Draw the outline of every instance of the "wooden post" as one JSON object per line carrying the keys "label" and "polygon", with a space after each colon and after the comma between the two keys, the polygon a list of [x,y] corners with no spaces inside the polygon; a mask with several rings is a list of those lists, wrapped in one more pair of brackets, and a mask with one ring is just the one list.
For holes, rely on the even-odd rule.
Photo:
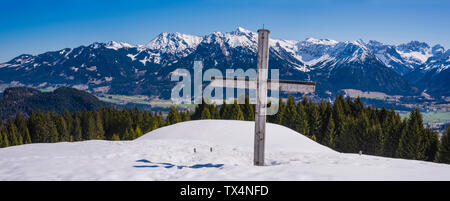
{"label": "wooden post", "polygon": [[[215,87],[236,88],[240,87],[235,83],[240,83],[241,86],[244,86],[249,89],[256,90],[255,126],[254,151],[254,166],[264,166],[265,143],[266,125],[267,90],[270,90],[299,93],[311,93],[315,91],[315,82],[304,82],[284,80],[268,80],[269,41],[270,30],[260,29],[258,32],[258,47],[257,70],[257,79],[251,78],[221,78],[211,77],[211,81],[210,86]],[[279,84],[274,84],[271,82],[276,82]],[[242,84],[243,81],[246,84]]]}
{"label": "wooden post", "polygon": [[254,166],[264,166],[265,137],[266,119],[267,95],[267,83],[268,71],[269,49],[269,37],[270,31],[265,29],[259,29],[258,32],[258,47],[257,70],[257,85],[256,96],[255,121],[255,128],[254,151]]}

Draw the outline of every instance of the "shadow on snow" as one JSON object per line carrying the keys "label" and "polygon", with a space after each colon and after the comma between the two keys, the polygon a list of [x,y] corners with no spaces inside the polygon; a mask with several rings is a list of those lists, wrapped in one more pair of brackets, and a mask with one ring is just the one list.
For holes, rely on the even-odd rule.
{"label": "shadow on snow", "polygon": [[135,161],[148,164],[152,164],[150,165],[136,165],[132,167],[141,168],[155,168],[159,167],[170,168],[176,167],[177,169],[190,168],[194,169],[205,168],[220,168],[224,166],[224,164],[213,164],[209,163],[205,164],[197,164],[190,166],[176,165],[169,163],[157,163],[144,159],[139,160]]}

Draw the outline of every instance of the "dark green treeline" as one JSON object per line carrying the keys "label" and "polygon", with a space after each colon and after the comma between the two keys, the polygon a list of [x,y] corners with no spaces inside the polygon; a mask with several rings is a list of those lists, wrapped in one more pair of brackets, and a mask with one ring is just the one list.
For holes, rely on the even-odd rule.
{"label": "dark green treeline", "polygon": [[[297,103],[290,95],[286,103],[280,100],[279,111],[276,115],[268,116],[269,122],[286,126],[309,137],[315,141],[340,152],[355,153],[361,151],[365,154],[410,159],[450,163],[450,154],[449,129],[443,136],[440,143],[437,133],[424,127],[421,112],[417,109],[413,110],[408,118],[402,119],[393,109],[365,107],[359,98],[352,100],[341,95],[337,97],[333,104],[323,101],[316,103],[305,98]],[[85,111],[72,114],[66,111],[61,114],[41,111],[35,112],[28,118],[23,118],[19,113],[16,118],[0,124],[0,147],[4,147],[30,143],[45,143],[99,139],[104,140],[132,140],[154,129],[184,121],[204,119],[254,120],[254,107],[246,96],[244,104],[225,104],[220,107],[205,103],[198,105],[193,113],[181,112],[174,107],[170,108],[168,116],[164,119],[161,113],[144,112],[137,109],[125,109],[105,108],[94,111]]]}
{"label": "dark green treeline", "polygon": [[150,131],[166,125],[161,113],[155,113],[143,112],[137,109],[125,109],[103,108],[93,111],[85,111],[72,114],[65,110],[62,114],[51,112],[38,111],[31,114],[29,118],[25,119],[19,113],[14,120],[10,119],[6,123],[0,122],[0,147],[4,147],[32,143],[42,143],[69,142],[87,140],[132,140]]}

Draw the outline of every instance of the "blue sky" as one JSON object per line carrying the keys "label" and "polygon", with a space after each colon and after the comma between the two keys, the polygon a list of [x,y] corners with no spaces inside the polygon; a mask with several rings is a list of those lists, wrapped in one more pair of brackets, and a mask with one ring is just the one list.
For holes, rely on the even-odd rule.
{"label": "blue sky", "polygon": [[105,42],[113,40],[137,44],[145,44],[161,32],[178,32],[197,35],[205,35],[214,31],[229,32],[240,26],[255,31],[264,24],[271,32],[271,37],[296,40],[302,40],[308,37],[321,38],[328,38],[340,41],[361,39],[367,41],[372,39],[391,44],[398,44],[416,40],[427,42],[432,45],[441,44],[446,48],[450,48],[450,1],[442,0],[308,0],[301,1],[270,0],[200,0],[196,1],[182,0],[173,1],[145,0],[69,0],[60,1],[44,0],[1,0],[0,13],[0,63],[5,62],[23,53],[34,54],[98,42]]}

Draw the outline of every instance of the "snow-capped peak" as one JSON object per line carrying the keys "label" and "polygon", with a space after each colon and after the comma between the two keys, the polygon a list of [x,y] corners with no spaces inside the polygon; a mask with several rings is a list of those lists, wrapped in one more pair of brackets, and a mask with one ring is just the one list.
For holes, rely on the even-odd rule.
{"label": "snow-capped peak", "polygon": [[438,44],[432,47],[432,53],[433,55],[437,55],[445,53],[445,48]]}
{"label": "snow-capped peak", "polygon": [[253,33],[255,33],[251,31],[241,27],[239,27],[234,31],[232,32],[233,34],[238,35],[245,35]]}
{"label": "snow-capped peak", "polygon": [[416,41],[412,41],[406,44],[402,44],[397,46],[397,51],[401,56],[403,59],[411,63],[420,64],[422,64],[426,62],[432,55],[432,51],[429,45],[423,42]]}
{"label": "snow-capped peak", "polygon": [[110,41],[111,42],[107,43],[105,47],[109,49],[112,49],[117,50],[123,48],[131,48],[136,47],[127,43],[122,42]]}
{"label": "snow-capped peak", "polygon": [[399,45],[398,48],[399,49],[404,52],[413,52],[411,51],[418,52],[422,52],[427,51],[430,47],[427,43],[423,42],[415,41],[411,41],[411,42],[404,44]]}
{"label": "snow-capped peak", "polygon": [[358,44],[359,45],[364,46],[367,44],[362,40],[364,39],[359,39],[354,42]]}
{"label": "snow-capped peak", "polygon": [[202,37],[198,36],[191,35],[178,33],[171,33],[163,32],[143,47],[145,47],[152,50],[158,50],[164,53],[178,54],[178,53],[182,52],[187,49],[195,49],[202,40]]}
{"label": "snow-capped peak", "polygon": [[337,41],[329,39],[317,39],[309,37],[310,38],[305,39],[305,43],[306,42],[313,44],[328,45],[334,45],[338,43]]}
{"label": "snow-capped peak", "polygon": [[218,32],[214,32],[211,34],[207,36],[205,36],[204,41],[206,43],[217,43],[225,48],[224,44],[228,44],[228,46],[233,48],[238,47],[244,47],[252,49],[254,51],[256,51],[257,41],[257,33],[247,30],[241,27],[238,27],[235,31],[224,33]]}
{"label": "snow-capped peak", "polygon": [[368,40],[370,41],[366,44],[369,46],[375,47],[379,47],[384,46],[384,44],[378,41],[372,40]]}

